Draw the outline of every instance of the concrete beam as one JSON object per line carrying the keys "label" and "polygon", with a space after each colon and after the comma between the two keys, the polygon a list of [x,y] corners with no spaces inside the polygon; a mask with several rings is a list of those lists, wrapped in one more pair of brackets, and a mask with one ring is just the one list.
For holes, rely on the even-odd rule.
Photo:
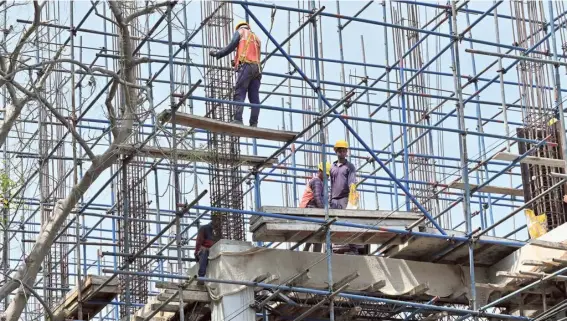
{"label": "concrete beam", "polygon": [[[468,293],[468,267],[462,266],[410,261],[372,256],[338,255],[332,255],[333,280],[349,279],[358,272],[359,276],[349,282],[349,292],[391,296],[412,295],[422,297],[431,297],[450,298],[455,293]],[[255,276],[268,272],[279,276],[278,283],[283,283],[297,275],[298,271],[309,270],[309,279],[304,280],[301,287],[320,289],[328,289],[325,253],[318,253],[261,248],[257,248],[246,242],[241,242],[242,248],[238,252],[234,247],[235,241],[230,241],[231,249],[223,250],[225,240],[221,240],[212,247],[207,277],[217,279],[251,281]],[[243,286],[223,283],[209,283],[219,295],[226,293],[235,293],[243,289]],[[485,268],[477,268],[476,281],[482,283],[488,283]],[[477,287],[477,291],[482,292],[487,290]]]}

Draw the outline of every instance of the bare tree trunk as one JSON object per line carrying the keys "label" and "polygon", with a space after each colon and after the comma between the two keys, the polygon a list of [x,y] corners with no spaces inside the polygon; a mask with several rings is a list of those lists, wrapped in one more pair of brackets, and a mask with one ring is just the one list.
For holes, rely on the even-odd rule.
{"label": "bare tree trunk", "polygon": [[[48,222],[43,226],[31,252],[14,277],[15,281],[7,282],[0,290],[0,297],[3,297],[19,287],[19,281],[23,282],[32,287],[34,283],[43,261],[50,249],[59,230],[78,201],[91,185],[100,175],[105,170],[111,166],[118,157],[115,146],[111,146],[108,151],[94,161],[78,185],[74,186],[68,197],[64,200],[58,201]],[[25,307],[29,295],[24,287],[21,287],[6,311],[7,320],[17,321],[22,312]]]}
{"label": "bare tree trunk", "polygon": [[[67,198],[57,202],[52,215],[47,222],[43,225],[31,252],[20,267],[13,279],[0,288],[0,300],[2,300],[19,287],[20,282],[33,286],[42,264],[63,224],[77,203],[96,179],[118,159],[119,155],[117,146],[126,142],[132,132],[136,106],[138,105],[135,87],[136,80],[133,73],[133,69],[137,63],[133,56],[132,47],[128,24],[135,18],[151,12],[158,6],[170,5],[169,1],[154,5],[153,8],[147,7],[125,18],[116,1],[109,1],[110,8],[115,18],[115,22],[118,26],[121,38],[121,45],[120,50],[123,57],[121,69],[124,72],[120,75],[124,81],[120,81],[126,98],[126,106],[122,110],[120,120],[114,123],[116,128],[112,130],[115,139],[106,152],[100,156],[94,158],[91,165],[78,185],[74,186]],[[26,305],[29,294],[24,286],[20,288],[6,311],[7,320],[12,321],[18,320]],[[113,108],[111,105],[112,97],[108,97],[106,103],[108,108]],[[3,142],[2,136],[4,124],[0,130],[0,148]],[[114,97],[115,90],[109,95]],[[15,120],[17,115],[9,118]],[[13,112],[19,114],[17,110]]]}

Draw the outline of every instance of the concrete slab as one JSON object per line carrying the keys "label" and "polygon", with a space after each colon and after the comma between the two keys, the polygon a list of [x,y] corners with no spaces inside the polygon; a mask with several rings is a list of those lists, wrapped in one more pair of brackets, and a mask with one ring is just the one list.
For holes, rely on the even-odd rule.
{"label": "concrete slab", "polygon": [[[504,275],[526,274],[524,272],[539,273],[543,272],[547,273],[555,271],[563,267],[562,265],[547,264],[537,265],[532,264],[533,261],[547,262],[553,262],[554,259],[567,260],[567,251],[564,249],[555,249],[542,246],[536,243],[528,244],[512,253],[495,264],[490,269],[491,283],[501,286],[516,285],[521,283],[532,282],[540,277],[527,278],[509,277]],[[567,224],[563,224],[538,238],[539,241],[546,241],[540,243],[552,243],[558,244],[557,248],[563,248],[567,243]]]}
{"label": "concrete slab", "polygon": [[[450,248],[452,244],[447,241],[442,239],[413,236],[410,239],[400,244],[393,244],[387,247],[387,250],[383,251],[384,255],[389,257],[410,260],[430,262],[435,259],[435,256]],[[475,247],[475,263],[481,266],[491,266],[519,248],[502,245],[485,245],[477,243]],[[441,263],[454,263],[468,265],[468,246],[464,245],[446,255],[437,262]],[[463,232],[451,230],[445,230],[448,234],[456,236],[465,236]],[[426,228],[421,231],[431,234],[440,234],[435,228]],[[482,236],[481,239],[486,240],[504,240],[506,239],[488,236]]]}
{"label": "concrete slab", "polygon": [[[311,234],[319,229],[320,224],[294,220],[290,219],[255,216],[250,217],[250,230],[253,234],[253,241],[296,242]],[[415,213],[406,212],[359,210],[341,210],[331,209],[328,214],[332,218],[337,218],[337,221],[402,229],[418,220],[421,216]],[[359,228],[331,225],[331,241],[335,243],[370,244],[381,244],[396,235],[390,232],[371,230],[363,230]],[[260,209],[262,212],[324,219],[324,210],[315,208],[294,208],[270,206],[265,206]],[[311,242],[324,242],[324,234],[312,237]]]}

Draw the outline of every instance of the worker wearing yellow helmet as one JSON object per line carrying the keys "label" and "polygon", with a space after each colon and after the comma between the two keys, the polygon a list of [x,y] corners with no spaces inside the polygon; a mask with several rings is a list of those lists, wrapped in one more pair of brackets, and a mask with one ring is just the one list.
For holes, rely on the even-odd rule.
{"label": "worker wearing yellow helmet", "polygon": [[[242,21],[235,25],[235,31],[230,43],[224,48],[219,51],[215,50],[210,50],[209,55],[218,59],[222,58],[236,50],[235,58],[233,63],[237,74],[233,97],[233,101],[244,102],[247,94],[251,104],[260,104],[259,93],[261,82],[260,57],[261,51],[261,41],[251,30],[250,26],[246,21]],[[235,114],[232,123],[238,125],[243,125],[243,116],[244,106],[235,106]],[[249,122],[250,126],[257,127],[260,109],[259,107],[251,107],[251,113]]]}
{"label": "worker wearing yellow helmet", "polygon": [[[307,184],[300,203],[299,208],[324,208],[323,197],[324,188],[323,187],[323,171],[325,171],[328,178],[330,172],[331,164],[327,161],[324,167],[322,162],[318,164],[318,170],[317,174],[313,176]],[[315,244],[310,243],[306,243],[303,251],[308,251],[313,244],[313,252],[321,252],[322,248],[322,244],[319,243]]]}
{"label": "worker wearing yellow helmet", "polygon": [[[333,147],[338,159],[332,164],[330,172],[330,182],[331,186],[330,201],[330,208],[335,209],[346,209],[351,185],[355,184],[356,170],[355,166],[346,159],[349,147],[347,141],[343,140],[338,140]],[[333,246],[333,253],[340,253],[359,254],[364,247],[354,244],[349,244],[347,245],[343,245]]]}

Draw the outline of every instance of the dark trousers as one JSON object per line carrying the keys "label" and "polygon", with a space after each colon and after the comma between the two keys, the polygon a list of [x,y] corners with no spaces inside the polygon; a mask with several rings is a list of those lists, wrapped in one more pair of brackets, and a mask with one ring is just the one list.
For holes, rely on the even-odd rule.
{"label": "dark trousers", "polygon": [[311,246],[312,244],[313,246],[313,252],[318,252],[320,253],[322,249],[322,244],[320,243],[306,243],[304,248],[303,251],[309,251]]}
{"label": "dark trousers", "polygon": [[[322,244],[320,243],[305,243],[305,245],[303,251],[309,251],[311,246],[313,246],[313,252],[318,252],[320,253],[322,249]],[[311,204],[307,204],[307,208],[317,208],[316,206]]]}
{"label": "dark trousers", "polygon": [[202,248],[198,253],[199,261],[198,277],[203,277],[205,276],[208,264],[209,250],[209,249]]}
{"label": "dark trousers", "polygon": [[[237,78],[235,87],[233,101],[244,102],[247,94],[250,103],[255,104],[260,104],[259,95],[259,90],[261,83],[261,74],[259,69],[259,65],[255,64],[244,63],[237,69]],[[257,125],[260,111],[260,107],[251,107],[250,126]],[[244,106],[235,106],[235,115],[234,120],[243,121],[243,116]]]}
{"label": "dark trousers", "polygon": [[[348,196],[340,199],[331,199],[330,206],[330,208],[335,209],[346,209],[346,208],[348,204]],[[346,250],[346,253],[356,254],[360,254],[362,248],[363,250],[364,246],[355,244],[348,244],[348,249],[346,248],[341,247],[341,252]]]}

